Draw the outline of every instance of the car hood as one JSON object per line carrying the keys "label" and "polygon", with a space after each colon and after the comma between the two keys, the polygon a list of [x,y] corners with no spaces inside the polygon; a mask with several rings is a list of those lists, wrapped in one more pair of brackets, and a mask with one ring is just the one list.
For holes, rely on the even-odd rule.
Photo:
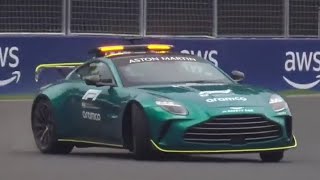
{"label": "car hood", "polygon": [[193,105],[199,105],[209,107],[219,107],[236,106],[251,107],[264,106],[268,105],[269,99],[272,94],[271,91],[256,87],[238,84],[230,84],[226,85],[214,84],[186,84],[184,85],[174,85],[152,86],[139,87],[139,89],[144,91],[155,96],[160,97],[167,98],[186,105],[190,104]]}

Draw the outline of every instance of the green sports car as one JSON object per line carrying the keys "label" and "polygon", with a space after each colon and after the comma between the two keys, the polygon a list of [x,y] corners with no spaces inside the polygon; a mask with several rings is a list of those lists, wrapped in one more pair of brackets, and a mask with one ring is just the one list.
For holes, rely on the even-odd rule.
{"label": "green sports car", "polygon": [[107,147],[124,148],[131,151],[136,159],[147,159],[161,154],[174,153],[191,154],[214,153],[259,153],[262,161],[269,162],[279,162],[283,157],[284,151],[298,146],[292,132],[292,117],[288,105],[282,97],[268,90],[238,83],[244,78],[244,74],[239,71],[233,71],[230,76],[208,61],[197,56],[177,53],[173,52],[173,46],[161,44],[140,45],[106,46],[97,48],[92,51],[95,55],[92,59],[85,62],[73,63],[41,64],[36,69],[36,81],[44,69],[59,69],[71,68],[66,77],[54,83],[42,87],[33,102],[31,122],[34,138],[37,146],[42,153],[49,153],[64,154],[72,151],[73,147]]}

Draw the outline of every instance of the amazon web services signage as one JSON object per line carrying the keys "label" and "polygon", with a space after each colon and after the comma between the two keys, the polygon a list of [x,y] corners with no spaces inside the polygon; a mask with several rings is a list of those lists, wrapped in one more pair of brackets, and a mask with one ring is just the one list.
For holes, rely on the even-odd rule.
{"label": "amazon web services signage", "polygon": [[[316,87],[320,82],[320,74],[315,74],[313,73],[320,73],[320,51],[289,51],[287,52],[286,53],[286,58],[284,66],[285,71],[287,72],[283,77],[286,83],[297,89],[310,89]],[[302,74],[306,74],[305,76],[310,75],[311,76],[299,82],[293,79],[286,78],[286,74],[290,74],[288,73],[299,73],[302,77]],[[313,74],[315,75],[313,77],[312,74]]]}
{"label": "amazon web services signage", "polygon": [[[238,70],[243,71],[246,75],[244,84],[251,84],[274,90],[305,89],[320,90],[320,40],[286,39],[220,39],[214,40],[210,39],[142,39],[134,43],[163,43],[172,44],[176,47],[175,51],[186,54],[191,54],[199,56],[206,59],[214,65],[229,73],[233,70]],[[42,74],[40,83],[36,83],[34,79],[34,71],[36,66],[43,63],[66,62],[81,62],[91,57],[87,52],[91,49],[98,46],[105,45],[129,44],[131,43],[121,38],[99,37],[64,37],[0,37],[0,94],[12,94],[31,93],[35,92],[42,86],[61,78],[57,73],[46,71]]]}
{"label": "amazon web services signage", "polygon": [[19,48],[15,46],[10,46],[12,47],[0,47],[0,65],[1,71],[4,71],[8,72],[7,76],[3,75],[0,78],[0,88],[8,85],[12,83],[18,83],[20,79],[21,73],[18,67],[19,65],[19,59],[18,54]]}

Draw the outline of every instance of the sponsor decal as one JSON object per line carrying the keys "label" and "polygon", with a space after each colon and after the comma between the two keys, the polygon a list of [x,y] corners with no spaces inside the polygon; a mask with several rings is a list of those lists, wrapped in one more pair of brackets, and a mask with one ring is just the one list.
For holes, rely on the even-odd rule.
{"label": "sponsor decal", "polygon": [[[286,55],[286,59],[284,68],[286,72],[319,72],[320,70],[320,51],[312,52],[297,52],[289,51],[284,55]],[[314,79],[307,83],[303,83],[295,82],[295,81],[291,79],[291,80],[285,76],[283,76],[283,80],[287,83],[293,87],[297,89],[310,89],[316,86],[320,83],[320,75],[316,75]]]}
{"label": "sponsor decal", "polygon": [[229,107],[231,108],[222,111],[222,113],[239,113],[250,112],[254,112],[254,110],[249,108],[241,107]]}
{"label": "sponsor decal", "polygon": [[162,56],[160,57],[148,57],[138,58],[130,59],[129,62],[130,64],[133,63],[150,62],[159,61],[197,61],[196,59],[191,57],[175,56]]}
{"label": "sponsor decal", "polygon": [[18,69],[17,71],[16,69],[19,65],[19,58],[17,54],[19,50],[19,48],[15,46],[11,47],[0,47],[0,69],[3,68],[7,68],[12,69],[11,77],[4,79],[0,79],[0,87],[2,87],[10,84],[14,82],[17,83],[20,81],[21,73]]}
{"label": "sponsor decal", "polygon": [[206,99],[206,102],[212,103],[213,102],[226,102],[241,101],[247,101],[247,98],[243,97],[220,97],[218,98],[212,98]]}
{"label": "sponsor decal", "polygon": [[97,121],[101,121],[101,115],[98,113],[91,112],[87,111],[82,111],[82,115],[84,119],[87,119]]}
{"label": "sponsor decal", "polygon": [[229,89],[225,89],[227,90],[221,90],[207,91],[202,91],[198,94],[202,97],[207,97],[213,94],[227,94],[231,93],[231,90]]}
{"label": "sponsor decal", "polygon": [[182,49],[181,53],[186,54],[196,55],[202,58],[210,61],[216,66],[218,66],[217,55],[218,55],[218,51],[216,50],[196,50],[198,51],[192,50],[185,50],[187,49],[183,50]]}
{"label": "sponsor decal", "polygon": [[82,100],[86,100],[91,99],[93,101],[95,101],[101,92],[101,90],[91,89],[89,89],[82,98]]}
{"label": "sponsor decal", "polygon": [[82,108],[89,109],[100,109],[100,108],[96,106],[92,103],[90,102],[82,102],[81,104]]}
{"label": "sponsor decal", "polygon": [[[87,109],[100,109],[100,108],[94,105],[94,102],[98,97],[102,91],[100,90],[93,89],[89,89],[84,95],[82,98],[83,101],[86,101],[81,103],[82,108]],[[85,119],[97,121],[101,121],[101,117],[100,113],[92,112],[84,110],[82,112],[82,117]]]}

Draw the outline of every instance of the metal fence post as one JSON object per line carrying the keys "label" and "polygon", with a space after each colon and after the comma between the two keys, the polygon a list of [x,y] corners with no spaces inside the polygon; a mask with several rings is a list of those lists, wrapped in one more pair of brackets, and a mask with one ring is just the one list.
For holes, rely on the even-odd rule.
{"label": "metal fence post", "polygon": [[66,6],[65,10],[66,14],[66,33],[67,35],[71,34],[71,0],[66,0]]}
{"label": "metal fence post", "polygon": [[213,36],[216,37],[218,36],[218,0],[213,0]]}
{"label": "metal fence post", "polygon": [[290,25],[290,2],[289,0],[285,0],[283,1],[283,5],[284,11],[283,9],[284,14],[283,21],[284,25],[283,29],[284,27],[284,37],[286,37],[286,38],[290,36],[290,29],[289,31]]}
{"label": "metal fence post", "polygon": [[66,29],[67,25],[66,25],[67,23],[67,17],[66,13],[67,15],[66,9],[67,11],[66,5],[67,7],[67,0],[62,0],[61,4],[62,2],[62,32],[65,36],[67,33],[67,27]]}
{"label": "metal fence post", "polygon": [[145,7],[147,6],[146,2],[147,4],[146,0],[140,0],[140,16],[139,21],[140,35],[144,37],[145,35],[146,37],[146,15],[147,11],[146,13],[147,8]]}

